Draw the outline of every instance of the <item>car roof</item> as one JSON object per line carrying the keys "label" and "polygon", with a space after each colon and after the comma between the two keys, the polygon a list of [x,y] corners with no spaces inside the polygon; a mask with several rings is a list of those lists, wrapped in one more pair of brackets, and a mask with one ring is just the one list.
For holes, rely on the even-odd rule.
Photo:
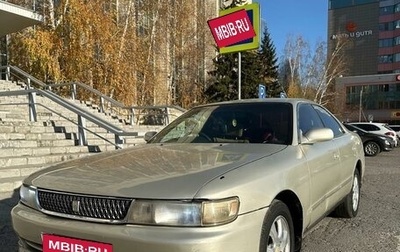
{"label": "car roof", "polygon": [[289,103],[295,105],[299,103],[307,103],[314,104],[318,104],[310,100],[299,98],[267,98],[263,99],[255,98],[253,99],[246,99],[236,100],[226,101],[211,103],[206,104],[197,106],[195,107],[201,107],[210,106],[221,105],[238,104],[259,103]]}
{"label": "car roof", "polygon": [[383,125],[387,125],[387,123],[373,122],[351,122],[348,124],[370,124]]}

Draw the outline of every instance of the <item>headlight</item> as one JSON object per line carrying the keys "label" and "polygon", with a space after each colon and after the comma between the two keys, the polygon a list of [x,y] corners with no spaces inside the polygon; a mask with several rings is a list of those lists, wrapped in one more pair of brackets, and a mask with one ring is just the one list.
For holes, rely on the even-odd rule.
{"label": "headlight", "polygon": [[183,201],[172,201],[150,200],[134,200],[130,214],[129,222],[135,224],[159,225],[174,226],[211,226],[225,224],[230,222],[237,218],[239,210],[239,199],[236,197],[218,200],[209,200],[189,202]]}
{"label": "headlight", "polygon": [[390,144],[389,139],[388,141],[387,137],[378,137],[383,140],[384,140],[385,144]]}
{"label": "headlight", "polygon": [[21,185],[20,190],[20,202],[23,203],[23,204],[35,209],[38,209],[37,198],[37,192],[36,188],[31,186]]}

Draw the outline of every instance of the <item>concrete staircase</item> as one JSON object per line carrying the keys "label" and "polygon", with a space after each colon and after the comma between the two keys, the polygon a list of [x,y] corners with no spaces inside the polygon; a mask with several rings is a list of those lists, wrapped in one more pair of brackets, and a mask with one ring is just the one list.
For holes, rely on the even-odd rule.
{"label": "concrete staircase", "polygon": [[[77,137],[78,133],[77,116],[63,107],[44,97],[36,96],[36,102],[41,105],[37,107],[37,122],[29,121],[28,97],[24,96],[0,97],[0,192],[9,192],[20,186],[23,178],[35,171],[56,163],[89,155],[94,155],[99,152],[115,150],[114,142],[116,137],[91,122],[87,122],[87,146],[79,146]],[[159,131],[163,126],[126,125],[122,119],[99,112],[98,108],[89,102],[75,101],[70,100],[90,113],[94,113],[100,117],[127,131],[137,132],[137,136],[126,137],[123,144],[124,148],[146,143],[143,138],[146,131]],[[22,88],[9,81],[0,80],[0,91],[8,91]],[[107,140],[100,139],[98,134]],[[51,111],[46,108],[51,108]]]}

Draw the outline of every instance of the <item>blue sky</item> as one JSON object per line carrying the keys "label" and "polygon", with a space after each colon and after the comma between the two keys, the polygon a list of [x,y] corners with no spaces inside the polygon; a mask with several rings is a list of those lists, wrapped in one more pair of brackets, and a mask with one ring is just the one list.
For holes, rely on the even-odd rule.
{"label": "blue sky", "polygon": [[261,14],[261,19],[266,22],[270,36],[276,48],[276,53],[279,58],[282,54],[288,35],[302,35],[305,40],[309,42],[312,48],[317,41],[327,41],[327,22],[328,0],[253,0],[253,2],[257,2],[260,4]]}

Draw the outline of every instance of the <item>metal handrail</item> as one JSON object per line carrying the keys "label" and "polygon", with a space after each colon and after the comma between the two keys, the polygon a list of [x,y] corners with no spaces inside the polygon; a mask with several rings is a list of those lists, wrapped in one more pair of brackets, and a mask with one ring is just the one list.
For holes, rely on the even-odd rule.
{"label": "metal handrail", "polygon": [[[78,106],[47,90],[31,89],[24,90],[16,90],[10,91],[0,92],[0,96],[12,96],[27,95],[29,99],[28,105],[29,107],[29,115],[30,121],[37,121],[36,105],[38,105],[36,102],[36,94],[38,94],[49,99],[65,108],[74,113],[78,116],[78,123],[74,123],[78,125],[79,138],[78,136],[79,145],[88,145],[86,137],[86,131],[93,132],[88,130],[86,126],[85,120],[91,121],[93,123],[107,130],[115,135],[115,143],[113,143],[116,149],[122,148],[123,139],[121,138],[124,136],[138,136],[138,132],[128,132],[104,120],[93,114],[89,113],[83,109]],[[50,111],[54,111],[47,107],[40,104],[42,106],[50,110]],[[0,104],[1,105],[7,105],[5,104]]]}
{"label": "metal handrail", "polygon": [[[108,138],[104,137],[97,133],[84,126],[83,127],[82,120],[78,120],[78,123],[53,109],[50,108],[40,103],[35,102],[36,106],[40,106],[55,114],[64,119],[77,126],[77,127],[82,129],[109,143],[109,144],[114,145],[116,149],[120,149],[122,145],[116,145],[115,142],[110,141]],[[78,139],[78,144],[82,146],[87,146],[88,144],[86,140],[86,136],[82,137],[80,133]],[[29,102],[27,103],[0,103],[0,107],[3,106],[27,105],[29,106],[30,104]],[[35,116],[33,116],[29,115],[30,119]],[[135,132],[131,134],[135,135]],[[36,121],[34,120],[29,120],[32,121]],[[0,91],[0,95],[1,97],[1,93]],[[138,135],[136,132],[136,136]],[[30,112],[31,114],[31,109]]]}
{"label": "metal handrail", "polygon": [[[71,99],[78,99],[77,94],[78,94],[77,89],[80,88],[99,98],[97,105],[99,106],[100,112],[114,114],[121,117],[125,117],[125,123],[129,125],[134,125],[139,124],[140,120],[143,120],[145,116],[161,116],[161,122],[155,122],[159,125],[168,125],[172,120],[170,111],[174,109],[180,113],[187,111],[181,107],[168,105],[152,106],[126,106],[110,97],[103,94],[97,90],[83,83],[78,82],[74,82],[50,84],[46,84],[31,75],[16,67],[8,65],[10,66],[0,66],[0,74],[4,72],[6,80],[12,80],[13,77],[17,82],[21,81],[25,84],[27,89],[33,88],[40,89],[44,89],[52,91],[56,88],[63,87],[69,87],[71,92]],[[159,113],[151,112],[153,111],[159,111]],[[142,111],[147,111],[147,113],[143,113]]]}

